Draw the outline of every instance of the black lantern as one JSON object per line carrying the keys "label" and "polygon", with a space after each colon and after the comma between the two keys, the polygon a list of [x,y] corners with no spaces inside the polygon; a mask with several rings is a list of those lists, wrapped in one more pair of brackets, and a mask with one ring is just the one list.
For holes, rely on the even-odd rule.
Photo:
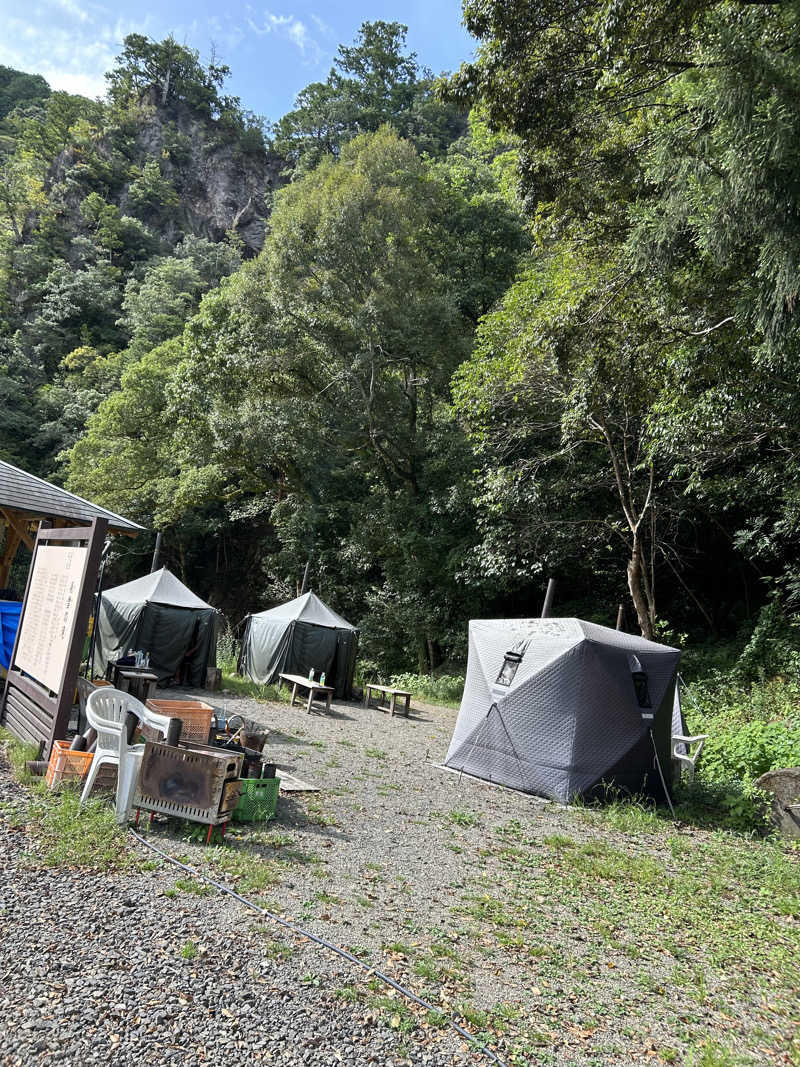
{"label": "black lantern", "polygon": [[503,664],[495,684],[506,687],[509,687],[513,681],[529,642],[525,641],[520,641],[515,644],[512,649],[506,652]]}

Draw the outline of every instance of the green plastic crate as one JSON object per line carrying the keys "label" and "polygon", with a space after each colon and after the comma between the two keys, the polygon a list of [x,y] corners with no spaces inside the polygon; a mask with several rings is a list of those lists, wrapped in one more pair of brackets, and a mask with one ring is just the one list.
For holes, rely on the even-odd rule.
{"label": "green plastic crate", "polygon": [[236,808],[233,813],[233,820],[239,822],[245,822],[268,821],[274,814],[276,809],[280,782],[280,778],[263,778],[259,779],[241,779],[242,791]]}

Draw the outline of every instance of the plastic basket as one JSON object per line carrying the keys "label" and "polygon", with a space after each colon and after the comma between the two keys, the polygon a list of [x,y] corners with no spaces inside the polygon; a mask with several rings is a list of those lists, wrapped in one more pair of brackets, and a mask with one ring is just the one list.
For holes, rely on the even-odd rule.
{"label": "plastic basket", "polygon": [[51,790],[66,781],[81,781],[87,775],[94,754],[84,751],[70,750],[70,742],[62,740],[56,740],[53,744],[48,764],[46,780],[48,786]]}
{"label": "plastic basket", "polygon": [[[172,718],[180,718],[182,722],[180,740],[204,744],[208,742],[214,708],[202,701],[190,700],[149,699],[146,706],[159,714]],[[160,739],[160,733],[146,726],[142,731],[144,737],[148,740]]]}
{"label": "plastic basket", "polygon": [[260,779],[241,779],[242,791],[236,808],[233,813],[233,820],[239,822],[248,822],[267,821],[275,814],[277,803],[280,782],[280,778],[262,778]]}

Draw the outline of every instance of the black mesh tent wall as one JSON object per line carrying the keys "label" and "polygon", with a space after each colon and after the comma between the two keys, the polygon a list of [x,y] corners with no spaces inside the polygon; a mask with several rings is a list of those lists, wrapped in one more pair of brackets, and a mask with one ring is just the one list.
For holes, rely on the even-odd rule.
{"label": "black mesh tent wall", "polygon": [[159,676],[159,684],[167,684],[183,670],[185,683],[193,687],[204,687],[214,639],[216,610],[198,597],[165,567],[141,578],[103,592],[98,616],[95,667],[96,673],[102,673],[109,661],[117,659],[131,649],[150,653],[150,669]]}

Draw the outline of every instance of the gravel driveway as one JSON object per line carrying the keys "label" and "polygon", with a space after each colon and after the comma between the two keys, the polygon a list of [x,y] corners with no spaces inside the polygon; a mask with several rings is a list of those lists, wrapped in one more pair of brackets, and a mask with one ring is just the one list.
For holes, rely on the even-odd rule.
{"label": "gravel driveway", "polygon": [[[143,871],[105,875],[71,869],[38,869],[30,860],[31,841],[0,816],[0,1063],[9,1065],[110,1063],[119,1064],[195,1063],[229,1065],[251,1061],[284,1065],[428,1064],[432,1067],[490,1061],[470,1054],[456,1034],[423,1023],[392,1025],[393,1015],[362,1002],[350,1003],[359,968],[274,926],[230,898],[205,890],[158,860]],[[441,760],[455,712],[437,710],[414,711],[409,721],[341,703],[328,715],[215,694],[214,705],[264,721],[272,728],[267,749],[278,764],[320,787],[320,793],[281,796],[277,817],[262,834],[266,859],[279,857],[280,878],[261,899],[276,911],[336,943],[356,948],[362,957],[377,958],[383,945],[408,934],[411,916],[433,924],[446,921],[449,886],[460,879],[461,859],[451,851],[436,860],[427,828],[432,804],[447,808],[465,799],[455,779],[425,764],[427,755]],[[247,830],[231,834],[226,848],[205,848],[156,823],[149,836],[160,848],[217,874],[219,855],[257,847]],[[20,794],[6,767],[0,767],[0,803],[14,803]],[[421,864],[429,871],[421,895],[408,888]],[[145,861],[154,859],[138,846]]]}
{"label": "gravel driveway", "polygon": [[[442,1024],[451,1013],[502,1052],[509,1064],[604,1065],[671,1063],[785,1063],[797,1000],[775,976],[796,953],[798,927],[790,897],[774,902],[755,892],[738,901],[738,885],[747,876],[755,886],[775,875],[780,892],[791,893],[796,871],[780,853],[654,820],[635,828],[592,813],[565,808],[441,770],[457,711],[417,705],[408,719],[340,702],[329,712],[255,701],[225,692],[210,697],[219,709],[259,720],[270,728],[266,751],[278,766],[318,787],[318,792],[282,794],[271,823],[229,830],[225,845],[206,847],[185,827],[156,822],[147,839],[304,929],[347,949],[433,1003],[441,1015],[414,1008],[363,969],[295,935],[132,844],[140,861],[136,871],[99,874],[73,869],[41,869],[29,856],[33,843],[0,814],[0,1064],[226,1064],[336,1065],[474,1065],[491,1062]],[[749,972],[736,966],[738,950],[722,927],[728,907],[742,927],[751,958]],[[732,1041],[745,1058],[694,1059],[706,1039]],[[5,770],[0,769],[0,804],[20,796]],[[704,904],[705,869],[723,888]],[[692,948],[686,957],[675,936],[675,913]],[[652,925],[655,949],[642,952]]]}

